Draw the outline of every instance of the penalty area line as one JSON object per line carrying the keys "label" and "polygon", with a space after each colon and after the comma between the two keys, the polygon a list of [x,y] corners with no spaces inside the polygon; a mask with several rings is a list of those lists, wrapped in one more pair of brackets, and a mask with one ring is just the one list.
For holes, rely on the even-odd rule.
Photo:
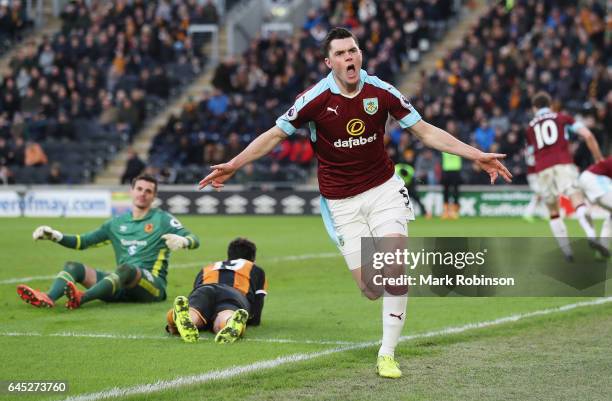
{"label": "penalty area line", "polygon": [[[310,254],[292,255],[270,258],[262,258],[263,263],[275,263],[295,261],[319,259],[342,257],[339,253],[333,253],[318,253]],[[56,278],[57,274],[55,275],[35,276],[16,278],[11,278],[3,280],[0,280],[0,285],[19,284],[31,282],[33,281],[48,280]],[[177,264],[169,264],[169,270],[178,269],[184,269],[196,267],[202,267],[216,261],[206,261],[202,262],[193,262]]]}
{"label": "penalty area line", "polygon": [[[63,401],[95,401],[142,394],[146,394],[219,380],[230,378],[263,370],[315,359],[321,357],[353,350],[366,348],[378,345],[378,341],[365,342],[331,348],[327,350],[316,352],[295,354],[257,362],[246,365],[241,365],[209,372],[181,377],[169,380],[161,380],[157,382],[126,387],[116,387],[97,392],[68,397]],[[511,315],[493,320],[479,322],[401,337],[400,342],[422,339],[437,336],[451,335],[522,320],[534,317],[566,312],[577,308],[594,306],[612,302],[612,296],[593,300],[564,305],[564,306]]]}

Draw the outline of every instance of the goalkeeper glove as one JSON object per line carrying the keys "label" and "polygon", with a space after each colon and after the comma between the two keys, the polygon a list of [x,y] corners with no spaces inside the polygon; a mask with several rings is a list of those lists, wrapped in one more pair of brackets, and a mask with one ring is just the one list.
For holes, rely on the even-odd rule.
{"label": "goalkeeper glove", "polygon": [[39,226],[33,232],[32,236],[34,240],[51,240],[55,242],[59,242],[63,238],[63,234],[59,231],[55,230],[48,226]]}
{"label": "goalkeeper glove", "polygon": [[174,234],[165,234],[161,236],[165,241],[166,246],[172,251],[173,251],[189,247],[189,240],[185,237]]}

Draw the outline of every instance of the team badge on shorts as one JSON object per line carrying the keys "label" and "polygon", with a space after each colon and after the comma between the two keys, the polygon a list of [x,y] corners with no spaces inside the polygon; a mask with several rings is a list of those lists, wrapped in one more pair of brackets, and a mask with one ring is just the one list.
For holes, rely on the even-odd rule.
{"label": "team badge on shorts", "polygon": [[364,110],[367,114],[372,115],[374,115],[378,110],[378,98],[365,98],[367,99],[363,99]]}
{"label": "team badge on shorts", "polygon": [[154,227],[153,224],[149,223],[145,225],[144,230],[147,234],[148,233],[152,232]]}

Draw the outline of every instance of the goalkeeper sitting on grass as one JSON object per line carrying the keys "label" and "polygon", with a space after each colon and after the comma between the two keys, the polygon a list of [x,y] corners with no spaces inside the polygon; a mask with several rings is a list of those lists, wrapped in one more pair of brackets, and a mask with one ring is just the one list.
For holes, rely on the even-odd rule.
{"label": "goalkeeper sitting on grass", "polygon": [[181,295],[175,299],[173,308],[168,311],[166,331],[179,336],[186,342],[196,342],[199,337],[199,331],[211,330],[215,334],[216,343],[233,343],[243,335],[247,324],[251,326],[259,325],[264,303],[264,298],[267,294],[267,283],[264,270],[255,264],[256,245],[245,238],[238,238],[229,243],[226,261],[220,261],[203,267],[196,276],[193,288],[188,298]]}
{"label": "goalkeeper sitting on grass", "polygon": [[[47,226],[37,227],[33,233],[34,240],[51,240],[69,248],[80,250],[110,243],[114,249],[117,268],[112,274],[86,266],[79,262],[67,262],[46,293],[31,288],[22,284],[17,286],[18,295],[26,302],[36,307],[53,307],[62,294],[68,297],[66,308],[75,309],[87,302],[98,299],[108,302],[158,302],[166,299],[166,280],[170,251],[187,248],[194,249],[199,246],[199,239],[183,227],[180,222],[167,212],[151,207],[157,192],[157,180],[149,175],[142,175],[133,179],[130,192],[133,206],[132,211],[106,221],[102,226],[95,230],[82,235],[66,235]],[[84,292],[77,288],[78,282],[88,289]]]}

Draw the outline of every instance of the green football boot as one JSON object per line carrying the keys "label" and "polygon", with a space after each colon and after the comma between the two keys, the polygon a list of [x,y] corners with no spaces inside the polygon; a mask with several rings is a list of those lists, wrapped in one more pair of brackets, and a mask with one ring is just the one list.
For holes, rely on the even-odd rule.
{"label": "green football boot", "polygon": [[377,362],[377,372],[379,376],[386,378],[400,378],[402,374],[401,370],[399,368],[399,363],[395,361],[393,357],[388,355],[383,355],[378,357]]}
{"label": "green football boot", "polygon": [[233,314],[228,320],[225,327],[218,332],[215,338],[215,342],[220,343],[232,343],[241,337],[246,327],[246,323],[248,319],[248,312],[243,309],[237,309]]}
{"label": "green football boot", "polygon": [[181,337],[185,342],[194,343],[198,341],[199,337],[199,331],[193,322],[189,313],[189,306],[188,299],[182,295],[175,298],[173,305],[174,321]]}

